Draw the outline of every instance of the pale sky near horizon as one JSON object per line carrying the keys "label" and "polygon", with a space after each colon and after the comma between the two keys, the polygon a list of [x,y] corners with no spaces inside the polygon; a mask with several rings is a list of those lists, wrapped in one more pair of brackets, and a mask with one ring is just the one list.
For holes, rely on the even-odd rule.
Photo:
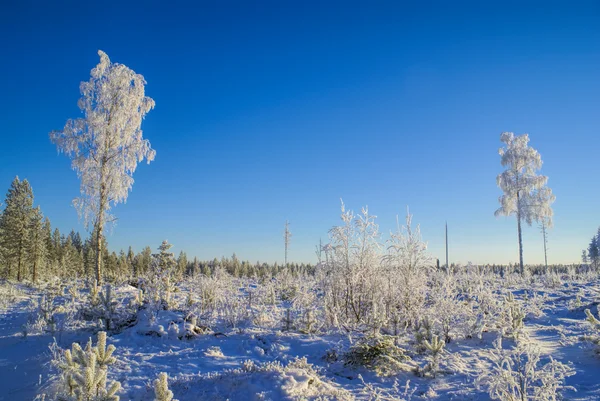
{"label": "pale sky near horizon", "polygon": [[[119,222],[108,236],[109,248],[117,251],[130,245],[138,252],[147,244],[155,250],[164,238],[175,245],[173,250],[206,259],[236,254],[245,261],[284,261],[283,229],[286,218],[291,224],[290,260],[315,262],[315,246],[339,220],[340,197],[356,213],[365,205],[376,215],[385,239],[409,206],[434,257],[444,259],[444,222],[450,227],[450,262],[505,263],[518,261],[516,218],[494,218],[500,193],[495,178],[502,170],[498,153],[500,132],[528,133],[544,162],[542,172],[556,195],[554,227],[549,233],[549,263],[576,263],[600,224],[598,170],[600,111],[600,2],[432,2],[420,5],[397,2],[172,2],[102,2],[102,7],[75,2],[22,1],[2,5],[0,12],[0,111],[3,145],[0,149],[0,191],[6,191],[15,175],[31,181],[37,203],[60,231],[85,230],[70,202],[79,193],[79,182],[68,161],[49,141],[48,132],[62,128],[67,119],[78,117],[79,81],[88,80],[90,71],[98,62],[98,48],[147,79],[146,94],[157,102],[141,127],[158,155],[153,163],[139,165],[128,201],[113,208]],[[538,227],[524,228],[525,263],[543,262],[543,243]]]}

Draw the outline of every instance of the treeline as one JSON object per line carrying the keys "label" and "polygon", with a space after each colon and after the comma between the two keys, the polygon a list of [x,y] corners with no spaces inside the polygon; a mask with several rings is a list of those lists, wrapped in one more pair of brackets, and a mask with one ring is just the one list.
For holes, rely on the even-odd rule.
{"label": "treeline", "polygon": [[[95,250],[93,235],[84,240],[79,232],[73,230],[66,234],[60,232],[58,228],[52,228],[49,218],[44,216],[39,205],[34,207],[34,197],[32,188],[28,181],[15,177],[7,193],[0,216],[0,278],[20,281],[27,280],[35,282],[52,278],[94,277]],[[183,250],[175,260],[174,276],[179,278],[201,274],[210,275],[218,268],[222,268],[235,277],[252,277],[265,278],[274,276],[286,266],[292,273],[301,273],[312,274],[315,268],[309,264],[288,263],[287,266],[257,262],[241,261],[234,253],[231,258],[224,257],[203,262],[197,258],[189,259]],[[136,255],[130,246],[127,251],[122,250],[118,253],[109,251],[105,240],[103,237],[102,258],[105,280],[114,281],[133,280],[152,272],[157,262],[157,254],[148,246]]]}

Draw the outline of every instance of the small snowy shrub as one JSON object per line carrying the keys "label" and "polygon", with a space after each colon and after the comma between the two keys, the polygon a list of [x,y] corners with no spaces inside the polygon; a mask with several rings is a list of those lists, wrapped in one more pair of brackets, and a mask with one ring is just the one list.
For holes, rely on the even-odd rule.
{"label": "small snowy shrub", "polygon": [[416,366],[404,350],[395,344],[392,336],[379,336],[377,337],[367,337],[363,338],[350,348],[344,356],[345,365],[356,367],[364,367],[377,373],[377,375],[386,376],[396,374],[401,371],[413,371]]}
{"label": "small snowy shrub", "polygon": [[557,361],[550,357],[548,362],[542,365],[540,361],[540,351],[534,344],[519,342],[513,350],[503,350],[500,337],[495,344],[495,349],[490,352],[490,357],[492,364],[491,370],[485,371],[479,376],[477,383],[488,391],[491,398],[495,400],[506,401],[556,401],[561,391],[572,388],[564,385],[565,378],[575,374],[574,370],[569,366]]}
{"label": "small snowy shrub", "polygon": [[221,358],[225,357],[220,347],[216,346],[210,346],[204,353],[204,355],[208,357]]}
{"label": "small snowy shrub", "polygon": [[24,293],[11,283],[2,283],[0,286],[0,310],[3,310],[14,304],[18,297],[19,297]]}
{"label": "small snowy shrub", "polygon": [[178,401],[173,398],[173,392],[169,390],[168,385],[168,377],[167,373],[162,372],[156,380],[154,380],[154,385],[155,401]]}
{"label": "small snowy shrub", "polygon": [[600,353],[600,321],[592,313],[589,309],[585,309],[586,321],[589,322],[593,330],[594,330],[592,335],[584,336],[583,339],[591,342],[598,346],[596,350],[597,353]]}

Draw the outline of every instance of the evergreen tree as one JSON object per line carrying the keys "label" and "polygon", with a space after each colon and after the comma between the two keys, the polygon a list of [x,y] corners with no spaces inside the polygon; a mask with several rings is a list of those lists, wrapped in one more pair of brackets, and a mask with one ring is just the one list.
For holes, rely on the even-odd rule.
{"label": "evergreen tree", "polygon": [[135,269],[134,262],[135,256],[131,246],[129,246],[126,258],[127,258],[127,265],[129,269],[128,274],[132,274],[135,276],[137,275]]}
{"label": "evergreen tree", "polygon": [[55,266],[59,266],[61,262],[62,258],[62,249],[61,236],[60,232],[58,228],[55,228],[52,235],[52,257],[53,261],[55,264]]}
{"label": "evergreen tree", "polygon": [[147,245],[143,250],[140,255],[139,264],[138,268],[139,272],[138,274],[146,274],[150,271],[152,263],[153,257],[151,248]]}
{"label": "evergreen tree", "polygon": [[174,254],[168,250],[172,247],[172,244],[169,244],[167,240],[164,240],[158,249],[160,253],[153,254],[155,271],[160,275],[170,274],[175,266],[176,266],[176,262],[174,258]]}
{"label": "evergreen tree", "polygon": [[600,255],[599,238],[598,236],[594,236],[591,241],[588,248],[588,254],[590,263],[592,264],[594,268],[598,268],[599,261]]}
{"label": "evergreen tree", "polygon": [[20,181],[18,177],[15,177],[8,191],[5,202],[5,207],[0,222],[3,234],[1,239],[4,255],[8,268],[7,276],[11,276],[11,267],[16,265],[17,271],[17,280],[21,281],[23,278],[24,269],[27,258],[27,252],[30,247],[30,237],[32,217],[34,213],[33,204],[33,192],[27,180]]}
{"label": "evergreen tree", "polygon": [[53,261],[53,253],[52,230],[50,221],[47,216],[44,220],[42,230],[43,232],[45,268],[45,275],[51,275],[52,271]]}
{"label": "evergreen tree", "polygon": [[73,230],[69,233],[69,237],[71,240],[71,242],[78,252],[81,252],[83,248],[83,245],[81,237],[79,233]]}
{"label": "evergreen tree", "polygon": [[178,278],[184,277],[183,276],[187,269],[187,256],[185,252],[181,251],[178,257],[177,262],[176,274]]}
{"label": "evergreen tree", "polygon": [[30,247],[29,252],[30,262],[32,266],[32,278],[34,283],[36,283],[38,278],[38,268],[44,261],[47,253],[45,231],[45,221],[43,221],[43,216],[39,206],[33,210],[30,231],[30,241],[29,243]]}

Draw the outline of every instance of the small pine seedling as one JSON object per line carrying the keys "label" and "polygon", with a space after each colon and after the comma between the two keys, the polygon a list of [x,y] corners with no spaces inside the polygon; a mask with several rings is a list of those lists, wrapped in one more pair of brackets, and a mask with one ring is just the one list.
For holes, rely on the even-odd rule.
{"label": "small pine seedling", "polygon": [[168,385],[168,378],[167,373],[163,372],[159,374],[159,376],[154,382],[155,401],[178,401],[173,398],[173,392],[169,390]]}

